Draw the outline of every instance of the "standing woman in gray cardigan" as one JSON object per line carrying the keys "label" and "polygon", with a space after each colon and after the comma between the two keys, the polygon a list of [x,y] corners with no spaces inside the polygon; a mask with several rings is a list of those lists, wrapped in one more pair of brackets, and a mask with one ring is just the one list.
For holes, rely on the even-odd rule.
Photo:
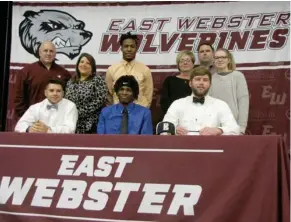
{"label": "standing woman in gray cardigan", "polygon": [[237,122],[240,127],[240,133],[244,135],[247,125],[248,121],[249,109],[249,93],[247,83],[244,74],[236,70],[235,62],[231,53],[227,49],[221,48],[216,50],[214,57],[214,63],[216,67],[216,73],[213,74],[211,87],[209,93],[209,95],[222,100],[226,102],[230,107],[235,118]]}

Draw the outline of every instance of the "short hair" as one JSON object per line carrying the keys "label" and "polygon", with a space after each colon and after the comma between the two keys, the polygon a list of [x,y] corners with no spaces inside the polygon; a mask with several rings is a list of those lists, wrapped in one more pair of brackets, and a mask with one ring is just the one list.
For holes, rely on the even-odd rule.
{"label": "short hair", "polygon": [[209,75],[208,76],[211,83],[212,79],[212,75],[208,69],[202,66],[199,66],[191,70],[190,77],[190,81],[192,81],[194,77],[199,76]]}
{"label": "short hair", "polygon": [[119,42],[122,47],[124,40],[129,39],[133,39],[136,43],[137,46],[138,44],[138,40],[139,40],[137,35],[132,34],[129,32],[125,33],[127,34],[122,34],[120,38]]}
{"label": "short hair", "polygon": [[176,63],[178,67],[179,72],[180,70],[179,65],[181,58],[185,55],[189,56],[191,59],[193,63],[193,67],[195,62],[195,57],[193,53],[193,52],[186,50],[179,52],[176,58]]}
{"label": "short hair", "polygon": [[232,71],[234,71],[236,68],[236,66],[234,58],[231,52],[228,50],[224,48],[220,48],[216,50],[216,52],[219,51],[224,51],[227,55],[227,56],[230,61],[228,64],[228,69]]}
{"label": "short hair", "polygon": [[36,56],[38,57],[36,58],[40,58],[40,51],[43,46],[44,48],[44,45],[49,44],[52,46],[53,46],[55,54],[56,52],[56,47],[54,43],[52,41],[48,40],[44,40],[43,42],[38,44],[37,48],[37,52],[38,52]]}
{"label": "short hair", "polygon": [[86,80],[91,80],[96,74],[96,63],[94,58],[91,54],[87,53],[82,53],[79,57],[76,64],[76,76],[74,76],[72,80],[73,80],[73,82],[79,81],[81,73],[80,74],[79,69],[78,67],[80,62],[83,57],[85,57],[89,60],[91,68],[92,68],[92,75],[87,77]]}
{"label": "short hair", "polygon": [[61,86],[64,92],[65,88],[64,84],[61,80],[57,79],[50,79],[47,83],[45,88],[47,88],[49,84],[56,84]]}
{"label": "short hair", "polygon": [[212,52],[214,52],[214,48],[213,47],[210,43],[206,42],[203,42],[199,44],[198,48],[197,52],[198,50],[198,54],[200,49],[203,45],[209,46],[211,48]]}
{"label": "short hair", "polygon": [[126,86],[131,88],[133,92],[133,95],[134,99],[137,99],[139,94],[139,86],[137,81],[134,76],[130,75],[123,75],[125,76],[121,76],[115,83],[114,88],[114,90],[117,94],[118,92],[122,86]]}

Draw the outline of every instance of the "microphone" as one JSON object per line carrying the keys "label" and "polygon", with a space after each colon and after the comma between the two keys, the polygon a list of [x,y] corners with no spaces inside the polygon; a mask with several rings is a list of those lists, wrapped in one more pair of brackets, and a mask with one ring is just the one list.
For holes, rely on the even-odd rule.
{"label": "microphone", "polygon": [[169,122],[165,122],[167,121],[163,122],[159,122],[156,127],[156,131],[157,135],[161,135],[163,133],[172,134],[170,135],[175,135],[176,131],[175,126],[173,123]]}

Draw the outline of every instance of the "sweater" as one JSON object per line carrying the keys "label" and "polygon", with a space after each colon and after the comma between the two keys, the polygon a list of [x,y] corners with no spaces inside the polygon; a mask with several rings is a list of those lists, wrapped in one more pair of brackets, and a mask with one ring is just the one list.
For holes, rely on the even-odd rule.
{"label": "sweater", "polygon": [[209,91],[209,95],[216,98],[220,99],[226,102],[229,106],[237,122],[240,127],[240,133],[244,134],[247,126],[249,111],[249,93],[247,83],[244,74],[240,72],[235,70],[235,71],[228,73],[214,73],[212,76],[212,83]]}

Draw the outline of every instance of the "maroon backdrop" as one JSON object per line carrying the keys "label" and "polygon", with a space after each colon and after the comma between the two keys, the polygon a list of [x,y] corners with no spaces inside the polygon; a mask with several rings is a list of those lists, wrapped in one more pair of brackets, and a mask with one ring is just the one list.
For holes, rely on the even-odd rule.
{"label": "maroon backdrop", "polygon": [[[273,69],[255,70],[258,64],[237,64],[238,68],[243,72],[247,80],[250,93],[250,105],[249,120],[247,130],[247,134],[262,135],[269,134],[274,135],[272,134],[282,135],[282,136],[289,147],[290,141],[290,69]],[[155,72],[155,69],[159,69],[171,67],[176,67],[173,65],[165,67],[159,66],[150,66],[151,68],[154,80],[154,95],[151,109],[153,114],[153,120],[154,124],[162,120],[162,116],[160,106],[159,104],[161,87],[164,80],[167,76],[178,74],[174,73]],[[17,76],[17,70],[11,70],[10,74],[9,89],[9,94],[6,131],[12,131],[16,123],[13,104],[13,99],[15,92],[15,83]],[[290,62],[270,63],[260,64],[266,67],[270,66],[274,67],[282,65],[290,65]],[[244,67],[253,67],[254,70],[244,70]],[[99,73],[103,75],[105,73]]]}

